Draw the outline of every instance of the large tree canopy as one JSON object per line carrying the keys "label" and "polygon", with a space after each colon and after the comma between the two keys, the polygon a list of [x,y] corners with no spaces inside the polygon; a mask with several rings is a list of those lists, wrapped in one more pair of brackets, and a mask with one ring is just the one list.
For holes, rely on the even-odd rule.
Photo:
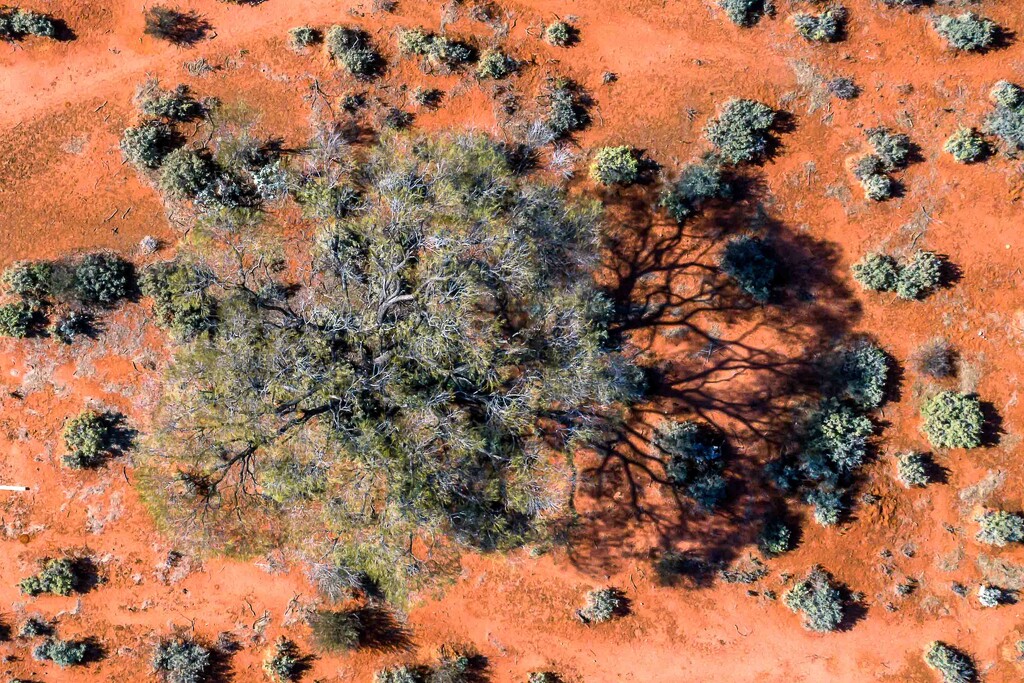
{"label": "large tree canopy", "polygon": [[563,190],[514,174],[500,146],[482,135],[433,139],[386,138],[364,156],[349,155],[343,171],[308,173],[297,180],[313,234],[285,257],[270,258],[265,246],[270,228],[220,216],[197,229],[175,265],[163,265],[165,319],[179,306],[186,315],[213,310],[216,322],[180,344],[168,375],[152,448],[150,500],[165,518],[200,525],[234,519],[236,532],[272,519],[339,539],[338,546],[361,549],[347,557],[374,555],[377,566],[409,564],[413,538],[441,532],[479,549],[507,548],[528,538],[563,505],[570,489],[565,464],[575,448],[598,435],[640,388],[639,373],[610,342],[607,328],[609,305],[592,278],[599,251],[601,216],[595,203],[570,200]]}

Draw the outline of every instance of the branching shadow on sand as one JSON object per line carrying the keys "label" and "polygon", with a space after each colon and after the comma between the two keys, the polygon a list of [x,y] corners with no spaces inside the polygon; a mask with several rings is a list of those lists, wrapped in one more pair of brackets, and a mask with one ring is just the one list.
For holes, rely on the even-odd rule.
{"label": "branching shadow on sand", "polygon": [[[633,410],[618,440],[579,462],[576,526],[568,533],[570,558],[581,570],[597,573],[612,571],[625,560],[676,554],[681,566],[700,569],[690,576],[694,586],[711,585],[713,571],[750,550],[766,517],[786,515],[786,499],[763,480],[763,462],[793,449],[794,407],[820,398],[820,359],[848,334],[861,313],[849,290],[833,276],[838,256],[834,247],[772,219],[762,202],[765,192],[757,180],[741,179],[741,193],[729,204],[710,208],[696,220],[682,227],[651,211],[650,193],[628,191],[605,198],[616,237],[608,247],[604,278],[619,312],[616,329],[639,349],[641,363],[648,366],[648,402]],[[732,455],[727,470],[731,502],[715,513],[703,513],[667,481],[664,461],[649,444],[653,428],[665,418],[699,420],[719,431],[729,442]],[[776,297],[767,305],[755,304],[717,269],[718,254],[729,237],[753,233],[771,243],[782,261]]]}

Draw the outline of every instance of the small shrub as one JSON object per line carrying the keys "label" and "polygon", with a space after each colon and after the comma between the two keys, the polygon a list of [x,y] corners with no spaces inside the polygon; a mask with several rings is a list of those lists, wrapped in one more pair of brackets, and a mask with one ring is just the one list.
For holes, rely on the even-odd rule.
{"label": "small shrub", "polygon": [[976,538],[981,542],[999,547],[1003,547],[1010,543],[1024,543],[1024,514],[998,510],[984,512],[976,518],[980,528]]}
{"label": "small shrub", "polygon": [[133,271],[131,264],[117,255],[104,253],[94,253],[84,256],[74,269],[74,291],[77,298],[84,303],[106,306],[111,305],[127,297],[131,286]]}
{"label": "small shrub", "polygon": [[102,462],[103,453],[111,448],[113,435],[112,419],[109,415],[92,410],[85,410],[66,424],[63,431],[63,438],[68,452],[62,459],[65,465],[74,469],[79,469],[97,466]]}
{"label": "small shrub", "polygon": [[179,148],[168,154],[163,163],[158,183],[161,190],[170,196],[179,199],[194,199],[212,187],[217,177],[214,162],[206,155],[187,148]]}
{"label": "small shrub", "polygon": [[883,173],[869,173],[858,176],[858,177],[866,198],[875,201],[884,201],[891,198],[897,194],[899,187],[895,180]]}
{"label": "small shrub", "polygon": [[424,32],[421,28],[403,30],[399,35],[399,49],[403,54],[419,56],[424,59],[424,65],[435,67],[449,72],[458,70],[476,59],[476,51],[470,46],[460,41],[430,33]]}
{"label": "small shrub", "polygon": [[530,672],[528,678],[527,683],[561,683],[559,677],[555,674],[551,672]]}
{"label": "small shrub", "polygon": [[851,100],[857,97],[860,92],[859,88],[852,79],[845,77],[836,77],[829,80],[826,85],[829,92],[834,96],[841,100]]}
{"label": "small shrub", "polygon": [[848,473],[860,467],[866,457],[868,441],[874,430],[871,420],[846,403],[831,399],[823,402],[810,416],[807,423],[804,447],[804,469],[813,480],[826,481],[834,479],[836,474]]}
{"label": "small shrub", "polygon": [[169,153],[179,146],[179,139],[171,127],[165,123],[159,121],[152,120],[146,121],[135,127],[129,127],[123,133],[120,144],[123,157],[128,161],[138,166],[151,169],[159,168]]}
{"label": "small shrub", "polygon": [[763,526],[758,537],[758,546],[761,552],[767,557],[772,557],[780,555],[792,549],[793,539],[793,531],[786,522],[780,519],[769,519]]}
{"label": "small shrub", "polygon": [[775,112],[765,104],[750,99],[733,99],[726,103],[718,116],[706,126],[705,135],[708,140],[718,151],[726,161],[735,164],[756,160],[766,153],[769,141],[768,134],[774,124],[776,116]]}
{"label": "small shrub", "polygon": [[852,267],[853,278],[866,290],[881,292],[886,292],[895,290],[899,276],[899,267],[896,260],[892,256],[871,251]]}
{"label": "small shrub", "polygon": [[53,338],[64,344],[72,344],[77,337],[81,334],[86,333],[89,329],[91,317],[88,314],[77,311],[69,311],[56,319],[49,327],[49,332]]}
{"label": "small shrub", "polygon": [[302,665],[296,645],[288,639],[282,637],[277,639],[273,645],[265,653],[263,661],[263,669],[268,679],[276,683],[286,683],[297,680],[301,671]]}
{"label": "small shrub", "polygon": [[778,277],[778,260],[773,248],[760,238],[744,236],[730,241],[725,247],[720,263],[721,270],[734,280],[742,291],[758,302],[766,303],[771,299]]}
{"label": "small shrub", "polygon": [[987,155],[988,147],[982,135],[972,128],[961,126],[946,140],[943,146],[943,150],[948,153],[959,163],[969,164],[982,160]]}
{"label": "small shrub", "polygon": [[556,21],[547,25],[544,29],[543,37],[546,42],[554,46],[561,47],[567,47],[571,45],[575,42],[577,35],[577,29],[565,21]]}
{"label": "small shrub", "polygon": [[375,672],[374,676],[373,683],[424,683],[424,677],[416,669],[403,665],[395,667],[387,668]]}
{"label": "small shrub", "polygon": [[924,654],[924,661],[931,668],[938,671],[941,675],[944,683],[973,683],[976,679],[976,671],[973,663],[968,656],[956,649],[942,642],[936,641],[928,645]]}
{"label": "small shrub", "polygon": [[1014,84],[1004,81],[998,81],[990,92],[990,98],[996,104],[995,111],[986,117],[984,129],[999,138],[1013,150],[1024,149],[1024,89]]}
{"label": "small shrub", "polygon": [[918,300],[935,289],[941,283],[942,273],[942,260],[932,252],[917,250],[907,264],[903,265],[900,271],[895,291],[900,298],[906,300]]}
{"label": "small shrub", "polygon": [[882,403],[888,378],[889,366],[889,357],[880,347],[867,342],[862,342],[841,352],[838,357],[836,371],[841,393],[861,407],[867,409],[876,408]]}
{"label": "small shrub", "polygon": [[912,150],[912,145],[907,135],[895,133],[885,127],[876,127],[866,130],[868,141],[881,163],[882,169],[886,171],[892,171],[905,168],[910,161]]}
{"label": "small shrub", "polygon": [[136,98],[140,109],[144,115],[179,122],[186,122],[197,118],[203,114],[204,108],[191,94],[187,86],[180,84],[172,90],[161,89],[155,80],[150,80],[142,87]]}
{"label": "small shrub", "polygon": [[74,666],[83,664],[86,660],[88,652],[88,645],[84,642],[49,638],[33,649],[33,657],[40,661],[52,661],[62,668]]}
{"label": "small shrub", "polygon": [[709,161],[703,161],[685,166],[677,181],[664,190],[661,196],[659,204],[666,209],[670,216],[680,223],[701,211],[706,203],[715,199],[724,199],[732,196],[731,187],[724,179],[719,166]]}
{"label": "small shrub", "polygon": [[331,651],[347,651],[357,648],[360,644],[362,628],[358,613],[351,611],[330,611],[325,610],[315,612],[310,618],[313,640],[320,649]]}
{"label": "small shrub", "polygon": [[50,623],[39,617],[28,617],[22,624],[19,630],[19,637],[24,638],[33,638],[52,635],[53,629]]}
{"label": "small shrub", "polygon": [[25,338],[30,334],[36,311],[31,305],[25,302],[16,302],[0,305],[0,337]]}
{"label": "small shrub", "polygon": [[7,268],[0,279],[10,293],[19,296],[39,300],[53,293],[54,275],[54,266],[48,261],[17,261]]}
{"label": "small shrub", "polygon": [[980,446],[984,423],[984,417],[979,399],[975,395],[948,391],[942,391],[926,401],[920,410],[924,421],[922,429],[932,445],[937,448],[974,448]]}
{"label": "small shrub", "polygon": [[816,15],[803,12],[798,13],[793,16],[793,23],[799,35],[812,42],[835,42],[841,38],[846,20],[846,9],[836,5],[828,8],[820,14]]}
{"label": "small shrub", "polygon": [[210,650],[192,639],[181,637],[176,637],[163,641],[157,646],[152,662],[152,666],[160,678],[168,683],[201,683],[207,679],[211,669],[211,655]]}
{"label": "small shrub", "polygon": [[990,608],[997,607],[1003,603],[1005,599],[1005,593],[1001,588],[991,585],[983,584],[978,587],[978,600],[981,606]]}
{"label": "small shrub", "polygon": [[766,0],[718,0],[718,4],[723,10],[728,18],[736,25],[742,27],[749,27],[755,25],[766,12],[767,10]]}
{"label": "small shrub", "polygon": [[1024,88],[1004,80],[997,82],[989,92],[989,97],[997,106],[1009,109],[1017,109],[1024,106]]}
{"label": "small shrub", "polygon": [[841,592],[834,586],[828,573],[820,567],[813,567],[805,578],[793,586],[783,597],[784,604],[795,613],[802,613],[805,628],[818,632],[831,632],[838,628],[844,616],[844,610]]}
{"label": "small shrub", "polygon": [[63,596],[71,595],[78,584],[75,561],[67,558],[60,558],[45,561],[42,568],[37,574],[24,578],[19,584],[20,590],[27,595],[34,597],[45,593]]}
{"label": "small shrub", "polygon": [[330,28],[326,35],[325,44],[328,54],[351,74],[356,77],[365,78],[375,75],[379,69],[383,60],[380,54],[370,41],[369,35],[365,31],[336,25]]}
{"label": "small shrub", "polygon": [[938,17],[933,24],[935,31],[946,40],[949,46],[957,50],[970,52],[983,51],[992,46],[998,37],[999,29],[994,22],[971,12],[966,12],[959,15],[946,15]]}
{"label": "small shrub", "polygon": [[905,487],[910,488],[927,486],[931,481],[930,471],[932,466],[930,458],[924,454],[916,452],[908,452],[897,455],[896,459],[897,473],[898,478]]}
{"label": "small shrub", "polygon": [[426,55],[430,47],[431,35],[419,28],[401,30],[398,36],[399,51],[406,55],[413,55],[422,56]]}
{"label": "small shrub", "polygon": [[290,48],[297,51],[314,45],[320,43],[323,39],[322,31],[310,26],[300,26],[289,29],[288,38]]}
{"label": "small shrub", "polygon": [[819,525],[828,527],[838,524],[846,510],[846,506],[841,491],[826,487],[820,487],[810,490],[805,497],[805,501],[814,508],[813,513],[815,520]]}
{"label": "small shrub", "polygon": [[945,339],[938,338],[928,342],[915,352],[912,358],[915,369],[920,373],[938,379],[942,379],[954,376],[956,372],[956,352]]}
{"label": "small shrub", "polygon": [[498,50],[492,49],[484,52],[480,58],[477,67],[477,76],[482,79],[494,79],[498,80],[506,78],[511,75],[516,71],[518,65],[515,59]]}
{"label": "small shrub", "polygon": [[581,92],[576,84],[565,79],[560,79],[553,82],[547,91],[546,96],[548,104],[548,109],[545,119],[545,124],[556,137],[563,137],[586,127],[590,121]]}
{"label": "small shrub", "polygon": [[724,467],[724,451],[720,439],[711,431],[699,423],[690,421],[668,421],[657,428],[652,443],[668,456],[665,466],[667,478],[672,485],[681,488],[705,510],[710,510],[719,506],[726,496],[727,484],[721,474]]}
{"label": "small shrub", "polygon": [[172,261],[152,264],[143,271],[138,282],[143,295],[153,298],[157,322],[185,339],[190,339],[205,331],[212,329],[215,315],[215,301],[205,292],[209,283],[206,275],[187,263]]}
{"label": "small shrub", "polygon": [[588,592],[586,596],[586,605],[577,612],[582,620],[589,623],[603,623],[623,614],[627,604],[624,596],[618,589],[607,587]]}
{"label": "small shrub", "polygon": [[148,35],[180,45],[191,45],[202,39],[210,28],[209,24],[194,12],[182,12],[162,6],[157,5],[147,9],[144,15],[145,24],[144,33]]}
{"label": "small shrub", "polygon": [[626,186],[635,184],[640,178],[640,164],[639,155],[636,150],[628,146],[616,146],[614,147],[601,147],[595,154],[590,170],[591,177],[596,181],[604,185],[621,185]]}
{"label": "small shrub", "polygon": [[19,8],[14,11],[10,18],[11,31],[17,36],[30,35],[49,38],[57,38],[59,26],[56,20],[49,16],[29,10]]}

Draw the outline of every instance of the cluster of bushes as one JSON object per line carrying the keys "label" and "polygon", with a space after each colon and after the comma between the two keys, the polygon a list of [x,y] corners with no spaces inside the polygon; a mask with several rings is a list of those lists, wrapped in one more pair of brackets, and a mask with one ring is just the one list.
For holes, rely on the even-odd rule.
{"label": "cluster of bushes", "polygon": [[996,42],[999,36],[999,27],[992,21],[971,12],[966,12],[959,15],[943,15],[936,18],[933,24],[935,31],[955,50],[971,52],[977,52],[986,50]]}
{"label": "cluster of bushes", "polygon": [[60,27],[58,21],[47,15],[20,8],[0,8],[0,40],[19,40],[29,36],[34,36],[50,38],[57,38]]}
{"label": "cluster of bushes", "polygon": [[961,126],[944,142],[943,150],[949,154],[959,163],[968,164],[983,160],[989,153],[989,146],[985,139],[979,132],[972,128]]}
{"label": "cluster of bushes", "polygon": [[866,197],[874,201],[883,201],[895,195],[899,188],[899,183],[889,174],[907,166],[911,158],[913,147],[908,136],[893,132],[883,127],[875,127],[867,131],[868,142],[875,152],[857,158],[853,163],[852,170],[865,192]]}
{"label": "cluster of bushes", "polygon": [[81,580],[78,570],[78,564],[75,560],[67,558],[59,558],[44,561],[41,569],[38,573],[22,579],[19,583],[19,589],[25,594],[34,597],[44,593],[62,596],[68,596],[80,586]]}
{"label": "cluster of bushes", "polygon": [[967,655],[955,648],[939,641],[934,641],[927,646],[924,653],[924,661],[931,668],[939,672],[942,677],[943,683],[974,683],[977,673],[974,664]]}
{"label": "cluster of bushes", "polygon": [[63,640],[55,638],[48,638],[33,649],[33,657],[39,661],[51,661],[63,668],[85,664],[89,651],[88,642],[76,640]]}
{"label": "cluster of bushes", "polygon": [[577,611],[577,616],[585,623],[603,623],[625,615],[628,611],[628,602],[625,596],[619,589],[609,587],[592,590],[587,593],[585,605]]}
{"label": "cluster of bushes", "polygon": [[357,78],[371,78],[380,72],[384,64],[383,56],[373,44],[368,33],[361,29],[335,25],[328,29],[324,42],[327,53],[336,62]]}
{"label": "cluster of bushes", "polygon": [[421,57],[424,68],[431,69],[439,69],[444,72],[454,72],[477,60],[477,51],[471,46],[461,41],[455,40],[429,32],[419,28],[403,30],[399,35],[399,48],[403,54]]}
{"label": "cluster of bushes", "polygon": [[875,252],[868,253],[852,267],[853,277],[864,289],[879,292],[895,292],[899,298],[906,300],[919,300],[936,289],[941,284],[943,272],[943,262],[940,257],[930,251],[918,250],[907,260],[899,261],[891,255]]}
{"label": "cluster of bushes", "polygon": [[767,153],[771,141],[769,134],[776,121],[776,112],[769,106],[754,100],[744,99],[732,99],[725,104],[716,118],[709,122],[705,129],[705,137],[714,147],[718,155],[725,161],[732,164],[756,161]]}
{"label": "cluster of bushes", "polygon": [[998,137],[1013,151],[1024,149],[1024,89],[1017,85],[1006,81],[998,81],[990,92],[990,98],[996,107],[986,118],[984,127],[986,131]]}
{"label": "cluster of bushes", "polygon": [[999,510],[984,512],[976,518],[980,528],[977,537],[980,542],[998,547],[1002,547],[1012,543],[1024,543],[1024,514]]}
{"label": "cluster of bushes", "polygon": [[718,4],[732,22],[741,27],[749,27],[755,25],[770,8],[770,0],[718,0]]}
{"label": "cluster of bushes", "polygon": [[816,566],[809,571],[805,578],[796,583],[783,597],[784,604],[792,611],[803,615],[803,624],[807,629],[819,632],[834,632],[840,625],[844,616],[844,602],[841,590],[834,584],[831,575],[820,566]]}
{"label": "cluster of bushes", "polygon": [[732,278],[740,289],[758,303],[768,303],[773,297],[779,278],[779,258],[773,246],[767,240],[754,236],[741,236],[729,241],[722,252],[719,265],[723,273]]}
{"label": "cluster of bushes", "polygon": [[798,34],[809,41],[816,42],[836,42],[842,38],[847,17],[846,9],[839,5],[832,5],[817,15],[805,12],[800,12],[794,15],[792,19]]}
{"label": "cluster of bushes", "polygon": [[725,450],[720,437],[703,424],[691,421],[668,421],[658,427],[653,438],[653,445],[666,455],[665,469],[668,481],[691,498],[703,509],[709,511],[718,508],[727,498],[727,482],[723,475],[725,466]]}
{"label": "cluster of bushes", "polygon": [[437,661],[433,666],[401,665],[380,670],[374,673],[373,683],[471,683],[482,679],[486,664],[486,660],[465,647],[446,645],[440,646]]}
{"label": "cluster of bushes", "polygon": [[104,457],[120,446],[117,442],[118,432],[118,425],[122,418],[119,414],[90,410],[86,410],[64,424],[63,437],[67,453],[61,457],[63,464],[72,469],[82,469],[95,467],[103,463]]}
{"label": "cluster of bushes", "polygon": [[923,419],[922,430],[934,448],[975,448],[981,445],[985,420],[980,401],[976,395],[951,391],[942,391],[929,398],[922,404],[921,415]]}
{"label": "cluster of bushes", "polygon": [[212,669],[211,652],[207,647],[188,637],[174,637],[158,643],[151,663],[158,677],[166,683],[204,683]]}
{"label": "cluster of bushes", "polygon": [[588,111],[589,99],[580,87],[573,81],[563,78],[549,80],[543,98],[546,102],[547,110],[544,119],[545,124],[555,138],[561,138],[583,129],[590,123],[590,116]]}

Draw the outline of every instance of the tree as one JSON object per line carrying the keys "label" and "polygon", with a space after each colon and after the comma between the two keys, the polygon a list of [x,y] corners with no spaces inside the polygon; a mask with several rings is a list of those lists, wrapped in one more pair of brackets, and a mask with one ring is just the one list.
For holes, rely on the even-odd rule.
{"label": "tree", "polygon": [[234,224],[224,232],[208,229],[189,257],[210,275],[204,294],[216,299],[216,332],[182,343],[169,372],[148,461],[148,500],[160,518],[224,544],[261,537],[252,530],[268,519],[292,529],[327,528],[346,539],[345,558],[391,588],[423,564],[408,550],[411,535],[446,532],[458,542],[486,550],[513,547],[538,534],[565,499],[562,458],[600,437],[642,388],[641,378],[607,331],[611,305],[598,292],[591,273],[598,257],[601,221],[596,203],[570,201],[563,190],[514,175],[501,147],[481,136],[434,139],[387,138],[347,176],[360,198],[344,216],[319,223],[296,271],[289,271],[270,246],[267,226]]}

